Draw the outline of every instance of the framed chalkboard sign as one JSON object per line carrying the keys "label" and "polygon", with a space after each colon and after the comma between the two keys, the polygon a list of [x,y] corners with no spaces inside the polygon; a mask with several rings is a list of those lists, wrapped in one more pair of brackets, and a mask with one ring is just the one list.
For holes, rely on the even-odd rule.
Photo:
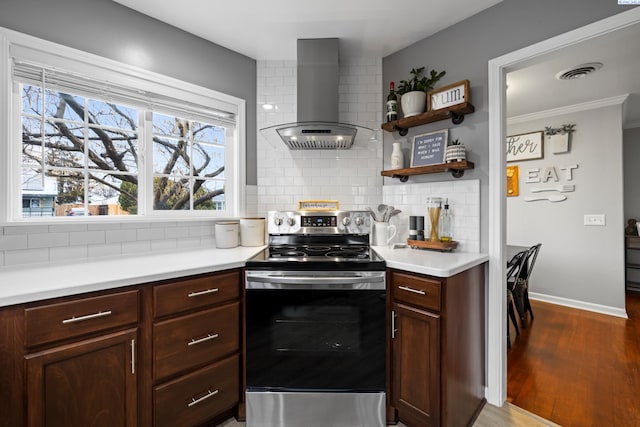
{"label": "framed chalkboard sign", "polygon": [[417,135],[413,139],[411,155],[411,167],[424,166],[444,163],[444,156],[448,138],[448,129],[444,129],[438,131]]}

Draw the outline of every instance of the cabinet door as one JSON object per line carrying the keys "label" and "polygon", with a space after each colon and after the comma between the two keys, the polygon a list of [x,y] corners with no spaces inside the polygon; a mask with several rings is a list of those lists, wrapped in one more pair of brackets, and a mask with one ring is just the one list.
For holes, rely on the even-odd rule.
{"label": "cabinet door", "polygon": [[392,351],[393,402],[398,411],[399,418],[410,427],[417,426],[439,426],[440,420],[440,316],[433,313],[402,304],[394,303],[392,309],[395,316],[395,329]]}
{"label": "cabinet door", "polygon": [[137,329],[131,329],[61,346],[26,356],[28,408],[28,427],[82,427],[87,426],[100,427],[137,426],[137,390],[136,359]]}

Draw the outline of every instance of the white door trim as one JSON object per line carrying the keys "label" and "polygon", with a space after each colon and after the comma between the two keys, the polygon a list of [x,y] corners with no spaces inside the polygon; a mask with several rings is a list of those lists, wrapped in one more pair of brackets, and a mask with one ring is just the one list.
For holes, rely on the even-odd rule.
{"label": "white door trim", "polygon": [[506,270],[506,199],[505,152],[502,146],[506,136],[506,100],[505,79],[506,73],[513,70],[522,62],[533,59],[554,51],[640,23],[640,6],[624,12],[490,60],[488,64],[489,138],[490,143],[489,158],[489,239],[488,243],[489,257],[488,313],[487,338],[487,402],[497,406],[502,406],[506,399],[507,366],[506,361]]}

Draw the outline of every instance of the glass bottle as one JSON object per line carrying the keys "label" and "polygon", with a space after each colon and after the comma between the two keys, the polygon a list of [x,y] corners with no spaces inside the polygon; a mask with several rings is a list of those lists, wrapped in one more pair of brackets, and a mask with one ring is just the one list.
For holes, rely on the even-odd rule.
{"label": "glass bottle", "polygon": [[452,217],[449,208],[448,199],[446,199],[444,204],[444,208],[441,213],[439,223],[439,236],[441,242],[450,242],[453,240],[452,235]]}
{"label": "glass bottle", "polygon": [[390,84],[390,91],[387,97],[386,108],[386,121],[389,122],[397,120],[397,96],[394,89],[394,83],[393,80]]}

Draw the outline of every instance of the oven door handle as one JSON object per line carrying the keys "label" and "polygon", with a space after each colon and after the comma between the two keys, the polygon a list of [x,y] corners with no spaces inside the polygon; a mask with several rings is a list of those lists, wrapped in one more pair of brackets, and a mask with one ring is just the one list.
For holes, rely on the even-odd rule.
{"label": "oven door handle", "polygon": [[311,276],[285,276],[279,275],[251,276],[247,275],[246,289],[282,289],[286,288],[293,289],[309,288],[322,289],[331,289],[337,286],[353,286],[353,288],[385,289],[385,276],[378,277],[360,276],[349,277]]}

